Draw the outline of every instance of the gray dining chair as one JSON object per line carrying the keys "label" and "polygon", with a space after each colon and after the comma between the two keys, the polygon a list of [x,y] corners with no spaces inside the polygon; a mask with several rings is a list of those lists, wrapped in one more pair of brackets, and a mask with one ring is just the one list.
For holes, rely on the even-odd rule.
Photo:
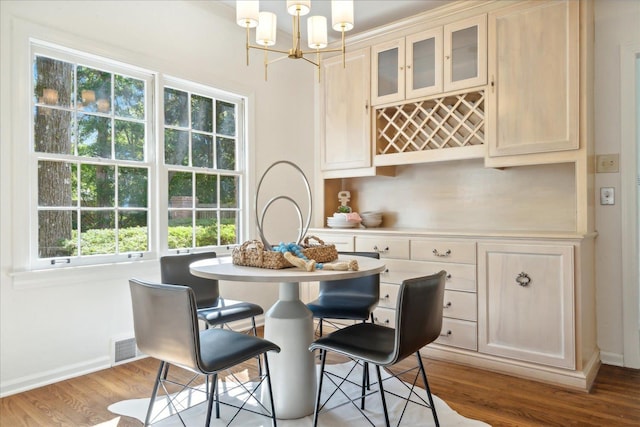
{"label": "gray dining chair", "polygon": [[257,336],[256,323],[255,317],[264,313],[263,308],[256,304],[244,301],[240,301],[223,298],[220,294],[218,280],[203,278],[191,274],[190,266],[193,262],[217,257],[215,252],[195,253],[164,256],[160,258],[161,278],[161,283],[188,286],[194,290],[198,312],[198,318],[205,322],[206,327],[215,326],[227,326],[231,322],[246,319],[251,320],[253,334]]}
{"label": "gray dining chair", "polygon": [[[199,375],[212,376],[213,380],[211,386],[207,385],[205,393],[208,399],[205,426],[209,426],[212,414],[213,403],[216,402],[216,418],[220,417],[220,398],[216,387],[218,374],[252,358],[262,356],[264,360],[264,374],[260,373],[255,387],[250,388],[246,381],[242,386],[242,390],[250,392],[247,400],[254,399],[260,401],[256,394],[266,380],[271,410],[260,404],[265,413],[257,412],[272,419],[272,425],[276,427],[276,417],[271,389],[267,352],[279,352],[280,348],[276,344],[261,338],[220,328],[212,328],[199,331],[195,293],[190,287],[146,282],[135,279],[129,280],[132,303],[135,336],[137,345],[144,354],[160,360],[160,364],[153,389],[144,425],[149,425],[154,405],[160,388],[168,395],[166,384],[177,384],[172,380],[167,380],[163,374],[167,365],[175,365],[192,372],[195,376],[182,387],[193,391],[195,378]],[[186,425],[172,398],[165,404],[173,408],[184,425]],[[244,405],[234,406],[236,410],[234,417],[242,410],[248,410]]]}
{"label": "gray dining chair", "polygon": [[[339,327],[328,319],[353,320],[367,321],[370,317],[373,323],[373,311],[378,304],[380,292],[380,278],[379,274],[369,276],[357,278],[319,282],[319,293],[317,298],[307,304],[314,317],[318,319],[318,328],[319,336],[323,336],[323,321],[327,320],[334,328]],[[381,255],[377,252],[339,252],[343,255],[364,256],[379,259]]]}
{"label": "gray dining chair", "polygon": [[[429,403],[426,402],[414,393],[415,380],[405,401],[405,409],[409,402],[417,403],[410,397],[415,394],[424,406],[430,408],[436,425],[440,425],[419,350],[439,337],[442,326],[443,305],[446,271],[441,272],[428,276],[404,280],[399,289],[396,311],[396,329],[370,323],[358,323],[338,330],[324,337],[319,338],[309,347],[311,351],[319,350],[321,355],[321,366],[314,413],[314,427],[318,424],[319,413],[335,393],[322,404],[321,397],[323,378],[325,374],[326,352],[333,352],[344,355],[355,361],[365,362],[375,366],[386,426],[390,424],[380,367],[389,367],[403,360],[412,354],[416,354],[418,362],[416,377],[421,373]],[[367,394],[362,386],[360,395],[349,400],[369,420],[363,410]],[[344,377],[338,387],[347,381]],[[355,400],[360,400],[361,406],[355,404]]]}

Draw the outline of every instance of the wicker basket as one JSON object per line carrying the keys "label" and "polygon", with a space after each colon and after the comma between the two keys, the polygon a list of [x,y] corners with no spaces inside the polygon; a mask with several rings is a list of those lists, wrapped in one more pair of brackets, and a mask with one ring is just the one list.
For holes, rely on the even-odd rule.
{"label": "wicker basket", "polygon": [[[338,259],[338,253],[335,245],[331,244],[327,245],[322,239],[312,235],[305,237],[301,245],[303,254],[309,259],[321,263],[331,262]],[[316,243],[310,242],[315,239]]]}
{"label": "wicker basket", "polygon": [[[245,241],[242,245],[233,248],[232,255],[232,263],[237,265],[273,269],[278,269],[295,267],[286,260],[281,252],[266,250],[264,244],[258,240]],[[327,245],[320,239],[314,236],[307,236],[302,243],[302,252],[308,259],[323,263],[334,261],[338,258],[338,254],[334,244]],[[309,242],[314,239],[317,243]]]}

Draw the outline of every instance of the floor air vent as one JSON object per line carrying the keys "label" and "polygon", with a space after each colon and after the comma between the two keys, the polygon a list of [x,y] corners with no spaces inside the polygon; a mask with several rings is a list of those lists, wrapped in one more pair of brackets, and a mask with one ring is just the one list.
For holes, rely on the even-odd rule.
{"label": "floor air vent", "polygon": [[112,364],[115,365],[129,361],[135,358],[140,354],[137,348],[136,342],[135,338],[128,338],[124,339],[113,340]]}

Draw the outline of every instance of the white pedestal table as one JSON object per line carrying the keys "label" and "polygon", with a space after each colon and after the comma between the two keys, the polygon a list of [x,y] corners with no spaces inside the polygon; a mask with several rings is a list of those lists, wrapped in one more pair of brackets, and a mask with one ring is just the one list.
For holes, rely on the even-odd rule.
{"label": "white pedestal table", "polygon": [[339,261],[356,259],[359,266],[358,271],[343,271],[319,270],[308,272],[298,268],[274,270],[233,265],[231,257],[222,257],[199,261],[192,264],[190,268],[192,274],[202,277],[220,280],[248,282],[279,282],[279,300],[266,312],[264,337],[280,346],[282,352],[269,354],[269,361],[275,408],[277,417],[283,419],[301,418],[313,413],[315,401],[316,381],[315,365],[313,355],[308,349],[313,340],[313,315],[299,297],[299,282],[336,280],[361,277],[380,273],[385,267],[384,262],[375,258],[341,255]]}

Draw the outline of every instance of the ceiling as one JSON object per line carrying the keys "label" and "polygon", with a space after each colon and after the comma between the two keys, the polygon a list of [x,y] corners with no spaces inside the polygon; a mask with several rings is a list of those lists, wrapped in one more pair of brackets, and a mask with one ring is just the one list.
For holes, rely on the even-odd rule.
{"label": "ceiling", "polygon": [[[445,4],[452,0],[354,0],[354,28],[346,34],[350,36],[367,31],[376,27],[415,15]],[[286,0],[260,0],[260,11],[270,11],[277,15],[278,30],[291,34],[292,30],[292,19],[286,10]],[[322,15],[327,17],[328,23],[329,41],[340,39],[340,33],[331,29],[331,0],[311,0],[311,13],[301,19],[301,33],[303,40],[306,40],[306,17],[314,15]],[[220,0],[221,2],[235,9],[235,0]]]}

